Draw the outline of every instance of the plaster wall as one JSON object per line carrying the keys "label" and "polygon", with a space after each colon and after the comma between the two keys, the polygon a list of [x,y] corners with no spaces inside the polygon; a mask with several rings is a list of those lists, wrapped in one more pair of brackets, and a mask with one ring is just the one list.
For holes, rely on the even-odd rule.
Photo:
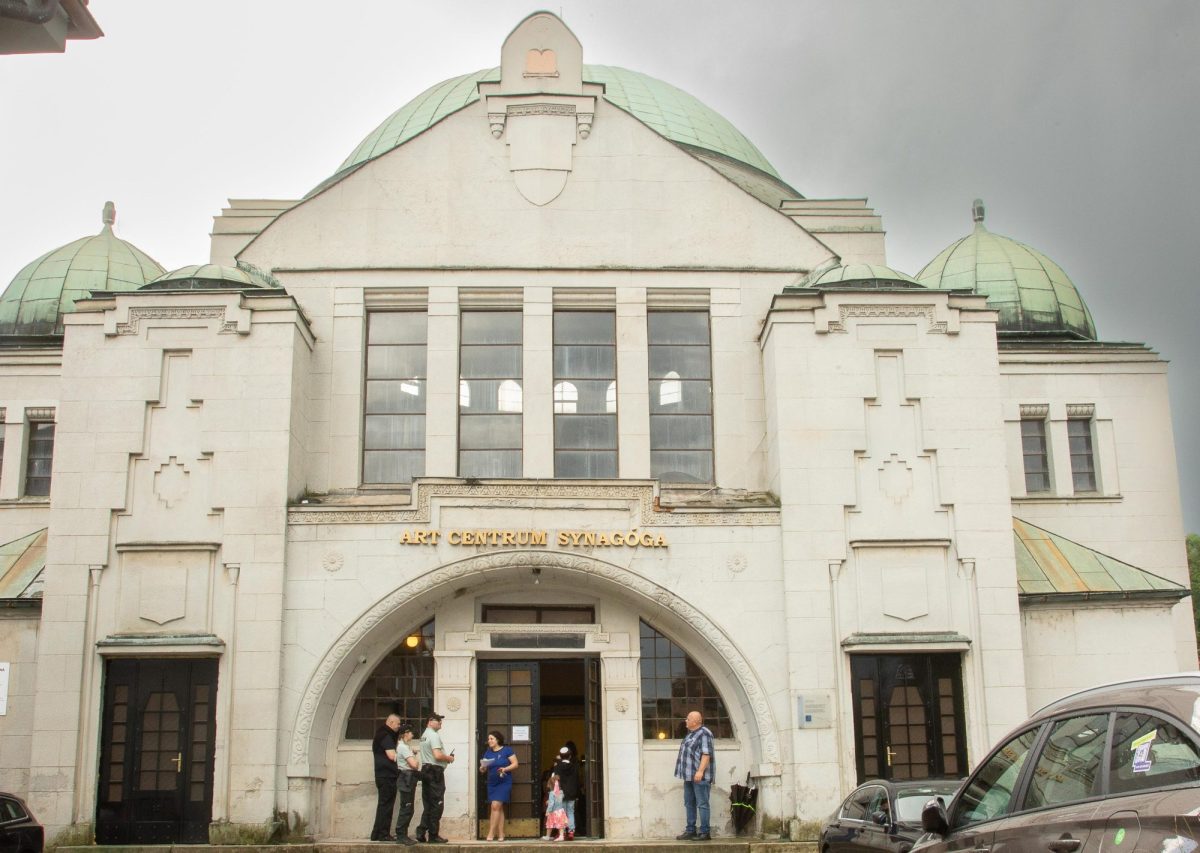
{"label": "plaster wall", "polygon": [[40,608],[29,610],[10,610],[0,614],[0,661],[10,663],[6,713],[0,719],[0,789],[21,797],[27,797],[29,793],[29,773],[33,726],[34,694]]}
{"label": "plaster wall", "polygon": [[1028,699],[1030,710],[1035,710],[1074,691],[1123,679],[1178,671],[1175,643],[1171,634],[1162,630],[1163,621],[1168,618],[1168,608],[1160,606],[1093,607],[1057,607],[1037,606],[1022,610]]}

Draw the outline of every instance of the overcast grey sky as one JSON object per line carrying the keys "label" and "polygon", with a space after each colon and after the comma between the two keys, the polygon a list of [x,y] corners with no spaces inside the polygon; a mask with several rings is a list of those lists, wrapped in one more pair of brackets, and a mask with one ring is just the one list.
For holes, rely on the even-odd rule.
{"label": "overcast grey sky", "polygon": [[[1200,284],[1198,280],[1200,107],[1200,4],[1192,2],[964,2],[757,2],[562,0],[552,5],[583,42],[585,61],[633,68],[674,84],[723,113],[755,143],[789,183],[809,197],[867,196],[884,218],[890,265],[914,274],[943,247],[969,232],[971,199],[986,200],[989,228],[1038,248],[1064,266],[1092,308],[1101,339],[1147,342],[1169,360],[1186,529],[1200,533]],[[98,41],[70,43],[65,55],[0,58],[0,286],[40,253],[99,229],[101,204],[109,198],[118,204],[118,231],[169,268],[207,261],[211,219],[230,197],[297,198],[334,171],[362,137],[410,98],[441,79],[498,64],[501,40],[536,5],[524,2],[375,2],[92,0],[90,8],[107,35]]]}

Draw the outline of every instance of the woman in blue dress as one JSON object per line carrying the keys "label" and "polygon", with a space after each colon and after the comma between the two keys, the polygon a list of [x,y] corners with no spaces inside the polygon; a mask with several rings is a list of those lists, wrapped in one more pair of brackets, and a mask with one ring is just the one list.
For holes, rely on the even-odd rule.
{"label": "woman in blue dress", "polygon": [[489,828],[486,841],[504,841],[505,823],[504,805],[510,801],[512,788],[512,773],[518,766],[518,761],[512,748],[505,745],[505,738],[500,731],[491,731],[487,738],[487,748],[480,760],[480,773],[487,773],[487,798],[490,804]]}

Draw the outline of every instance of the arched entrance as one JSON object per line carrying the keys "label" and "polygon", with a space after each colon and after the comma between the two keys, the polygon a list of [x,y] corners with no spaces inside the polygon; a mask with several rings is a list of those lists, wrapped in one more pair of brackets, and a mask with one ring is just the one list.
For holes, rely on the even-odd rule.
{"label": "arched entrance", "polygon": [[[747,765],[780,763],[779,731],[760,676],[732,639],[721,628],[679,594],[634,571],[588,556],[547,551],[511,551],[478,555],[441,566],[388,593],[350,625],[315,665],[295,710],[288,761],[288,811],[324,836],[333,822],[331,787],[337,776],[337,754],[348,700],[371,666],[395,639],[433,614],[456,607],[485,591],[539,583],[541,590],[568,590],[607,602],[613,613],[619,609],[651,623],[687,646],[720,685],[737,733],[737,743]],[[642,735],[638,724],[639,694],[637,627],[631,642],[599,633],[592,641],[611,644],[596,652],[603,665],[605,720],[614,735],[609,749],[619,763],[627,755],[637,755]],[[473,737],[473,672],[478,655],[488,653],[469,632],[454,632],[457,648],[438,647],[436,703],[452,731],[457,719],[459,740]],[[622,778],[623,793],[608,814],[610,822],[619,821],[629,832],[638,820],[638,804],[629,797],[642,789],[625,774]],[[447,817],[452,814],[453,791],[447,800]],[[464,783],[473,793],[473,772]],[[462,802],[472,801],[466,792]]]}

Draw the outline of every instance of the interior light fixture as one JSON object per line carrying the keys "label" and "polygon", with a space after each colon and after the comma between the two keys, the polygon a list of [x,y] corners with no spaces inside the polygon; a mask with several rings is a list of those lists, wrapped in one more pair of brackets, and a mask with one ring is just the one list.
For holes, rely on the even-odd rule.
{"label": "interior light fixture", "polygon": [[420,637],[415,634],[408,636],[405,641],[406,646],[411,649],[415,649],[419,645],[420,641]]}

